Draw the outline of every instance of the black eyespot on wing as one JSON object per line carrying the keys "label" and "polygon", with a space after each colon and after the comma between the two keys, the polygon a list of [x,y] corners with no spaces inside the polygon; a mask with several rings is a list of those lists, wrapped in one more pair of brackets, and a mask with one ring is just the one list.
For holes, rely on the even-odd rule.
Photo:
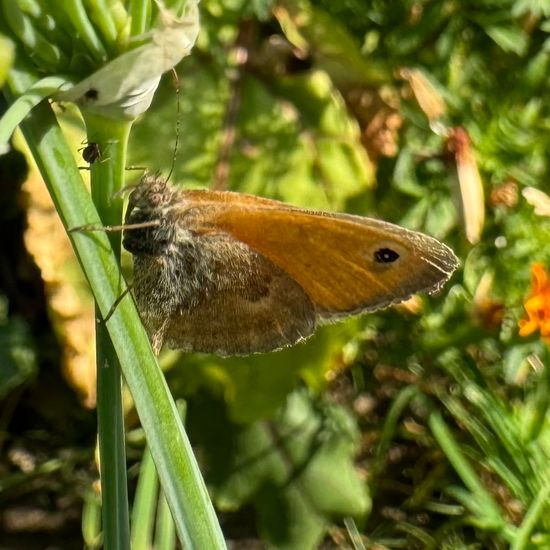
{"label": "black eyespot on wing", "polygon": [[383,264],[387,264],[395,262],[400,256],[395,250],[388,248],[379,248],[374,253],[374,258],[375,262]]}

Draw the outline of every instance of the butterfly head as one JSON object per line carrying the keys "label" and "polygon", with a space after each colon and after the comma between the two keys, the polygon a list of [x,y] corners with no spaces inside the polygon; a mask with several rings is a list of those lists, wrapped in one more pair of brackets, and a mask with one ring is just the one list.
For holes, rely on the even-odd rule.
{"label": "butterfly head", "polygon": [[170,223],[169,212],[173,204],[177,202],[178,192],[169,186],[166,181],[157,175],[145,175],[129,195],[128,205],[125,217],[125,228],[123,238],[123,245],[126,249],[134,254],[148,254],[153,255],[164,254],[170,243],[175,239],[176,226]]}
{"label": "butterfly head", "polygon": [[131,193],[129,197],[128,207],[126,215],[126,220],[128,223],[128,218],[134,215],[134,211],[138,210],[146,213],[157,212],[172,203],[177,192],[173,190],[165,180],[157,175],[145,175]]}

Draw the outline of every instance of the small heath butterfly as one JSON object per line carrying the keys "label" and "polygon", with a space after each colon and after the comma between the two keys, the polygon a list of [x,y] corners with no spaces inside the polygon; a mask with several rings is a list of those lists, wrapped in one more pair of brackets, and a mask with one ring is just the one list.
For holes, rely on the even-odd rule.
{"label": "small heath butterfly", "polygon": [[385,307],[403,301],[418,291],[437,292],[459,263],[451,249],[434,238],[371,218],[303,209],[272,200],[234,192],[176,189],[158,176],[146,175],[130,194],[124,225],[123,246],[133,255],[135,299],[154,349],[158,354],[163,344],[184,350],[229,355],[266,352],[292,345],[311,336],[318,324]]}

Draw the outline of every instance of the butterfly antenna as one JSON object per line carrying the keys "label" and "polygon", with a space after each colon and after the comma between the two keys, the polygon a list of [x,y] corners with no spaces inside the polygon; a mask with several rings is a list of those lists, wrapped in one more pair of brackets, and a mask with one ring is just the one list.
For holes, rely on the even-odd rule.
{"label": "butterfly antenna", "polygon": [[176,132],[175,141],[172,162],[171,166],[170,171],[166,179],[167,183],[169,181],[174,171],[179,143],[180,125],[180,90],[181,90],[179,78],[175,69],[173,67],[172,72],[174,78],[174,82],[176,89],[176,95],[177,99],[176,106],[176,113],[175,134]]}

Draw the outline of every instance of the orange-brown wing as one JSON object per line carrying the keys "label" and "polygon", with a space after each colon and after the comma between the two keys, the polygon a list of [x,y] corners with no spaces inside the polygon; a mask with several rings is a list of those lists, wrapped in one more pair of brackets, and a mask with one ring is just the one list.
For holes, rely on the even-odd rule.
{"label": "orange-brown wing", "polygon": [[420,291],[432,292],[438,289],[450,276],[458,264],[457,258],[449,248],[435,239],[382,221],[350,215],[313,212],[286,206],[282,203],[260,199],[256,207],[253,197],[248,196],[240,203],[238,194],[206,193],[201,201],[204,205],[200,231],[224,231],[268,258],[300,284],[314,303],[319,316],[328,318],[375,309],[399,302]]}

